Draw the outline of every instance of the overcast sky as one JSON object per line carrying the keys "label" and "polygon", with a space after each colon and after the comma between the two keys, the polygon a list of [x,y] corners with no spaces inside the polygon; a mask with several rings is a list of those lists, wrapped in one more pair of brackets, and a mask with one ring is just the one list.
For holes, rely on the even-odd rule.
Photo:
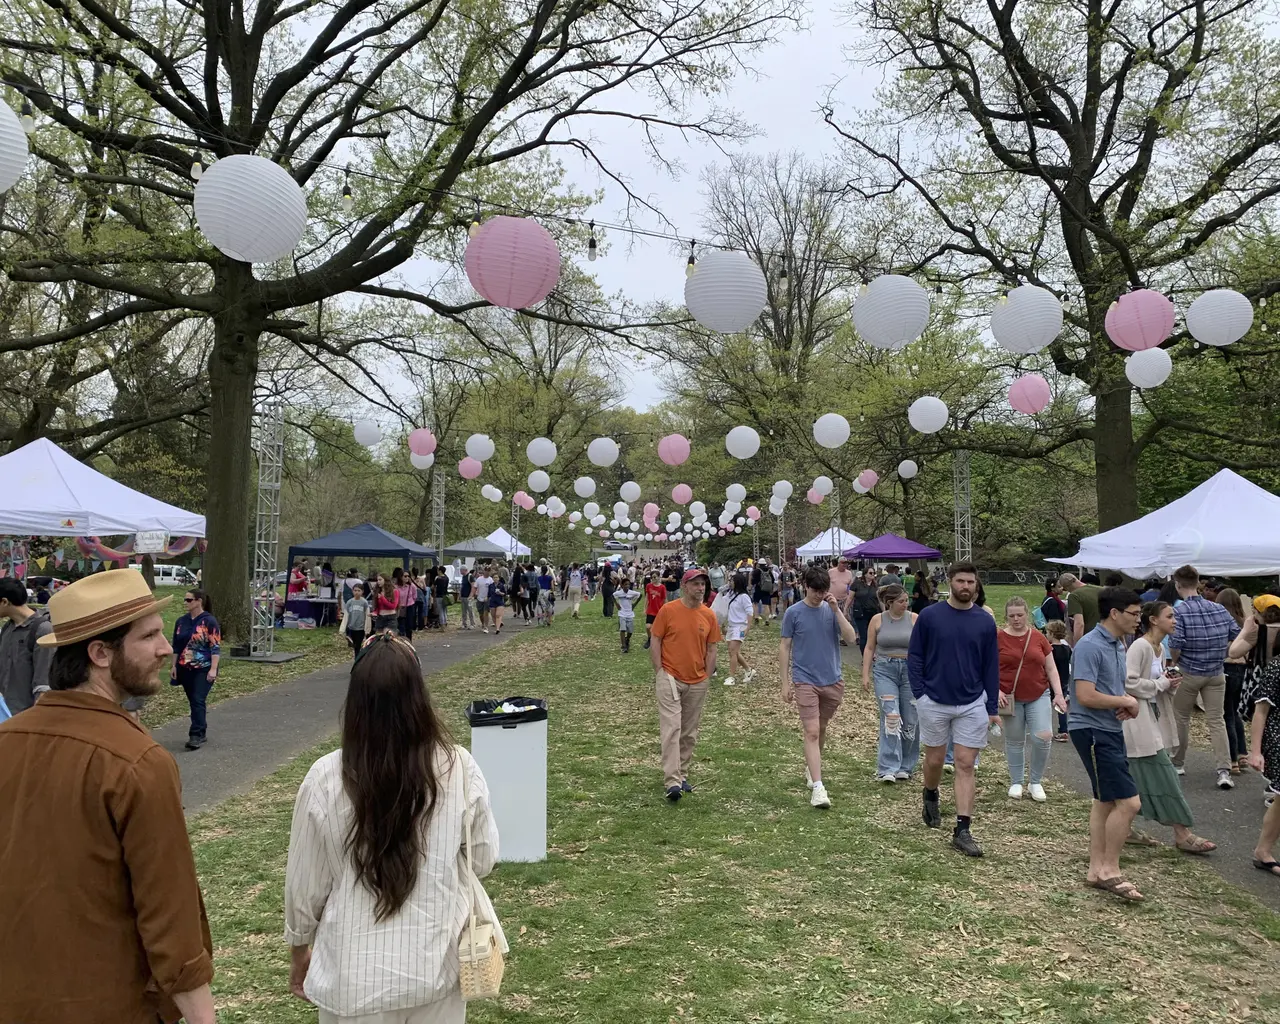
{"label": "overcast sky", "polygon": [[[741,75],[723,100],[755,125],[759,134],[743,148],[756,153],[797,150],[811,160],[836,153],[834,134],[823,122],[818,108],[833,85],[839,84],[837,95],[840,106],[868,106],[880,81],[880,70],[865,71],[846,62],[843,48],[857,39],[857,27],[845,23],[832,0],[817,0],[803,32],[789,34],[750,60],[759,77]],[[628,175],[634,192],[650,201],[686,237],[699,235],[702,222],[701,174],[705,168],[725,159],[714,146],[702,140],[687,142],[672,134],[664,153],[684,165],[679,179],[654,166],[644,146],[639,126],[631,121],[594,118],[590,129],[603,163]],[[673,253],[669,242],[630,235],[618,235],[610,239],[609,255],[590,265],[607,296],[621,292],[629,302],[644,303],[658,299],[683,302],[685,254]],[[624,191],[584,161],[567,163],[571,179],[585,189],[606,188],[606,197],[596,216],[604,222],[622,223],[626,207]],[[662,400],[659,377],[651,368],[630,373],[628,404],[642,411]],[[636,226],[670,233],[670,228],[649,211],[632,211]]]}

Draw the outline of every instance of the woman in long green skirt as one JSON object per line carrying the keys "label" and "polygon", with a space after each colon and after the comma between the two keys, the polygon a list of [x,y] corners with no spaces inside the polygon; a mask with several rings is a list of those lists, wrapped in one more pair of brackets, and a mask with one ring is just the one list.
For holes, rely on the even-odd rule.
{"label": "woman in long green skirt", "polygon": [[[1138,699],[1137,717],[1122,723],[1130,772],[1139,791],[1142,817],[1173,827],[1176,848],[1189,854],[1206,854],[1216,849],[1217,845],[1192,833],[1193,813],[1183,794],[1180,780],[1167,752],[1176,739],[1171,699],[1180,678],[1175,670],[1167,670],[1163,661],[1162,640],[1175,631],[1175,611],[1169,603],[1158,601],[1146,604],[1142,610],[1139,636],[1128,651],[1126,691]],[[1156,844],[1154,839],[1133,833],[1130,842]]]}

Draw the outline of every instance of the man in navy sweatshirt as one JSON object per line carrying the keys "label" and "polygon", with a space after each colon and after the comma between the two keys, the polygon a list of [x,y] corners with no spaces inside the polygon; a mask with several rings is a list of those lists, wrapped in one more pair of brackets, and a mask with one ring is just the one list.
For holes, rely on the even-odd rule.
{"label": "man in navy sweatshirt", "polygon": [[956,826],[951,845],[970,857],[982,857],[982,850],[969,831],[975,796],[974,768],[978,752],[987,745],[989,726],[999,722],[998,709],[999,680],[997,631],[994,619],[985,609],[974,604],[978,586],[977,570],[973,564],[959,561],[949,568],[950,594],[948,601],[927,606],[918,616],[909,641],[908,672],[917,707],[921,740],[924,746],[923,821],[933,829],[941,826],[938,790],[948,743],[954,743]]}

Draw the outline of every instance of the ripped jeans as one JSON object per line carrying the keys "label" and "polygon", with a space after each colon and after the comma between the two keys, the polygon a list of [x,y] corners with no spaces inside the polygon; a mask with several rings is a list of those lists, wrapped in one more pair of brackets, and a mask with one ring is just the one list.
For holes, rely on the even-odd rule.
{"label": "ripped jeans", "polygon": [[1048,690],[1033,702],[1014,701],[1012,715],[1004,719],[1005,752],[1012,785],[1023,785],[1026,760],[1025,750],[1029,744],[1031,751],[1029,776],[1025,780],[1025,784],[1033,785],[1041,783],[1049,760],[1052,736],[1052,702]]}
{"label": "ripped jeans", "polygon": [[876,657],[872,666],[874,690],[880,709],[880,730],[877,760],[877,775],[892,775],[899,772],[914,773],[919,758],[920,746],[917,711],[909,680],[906,659],[898,658]]}

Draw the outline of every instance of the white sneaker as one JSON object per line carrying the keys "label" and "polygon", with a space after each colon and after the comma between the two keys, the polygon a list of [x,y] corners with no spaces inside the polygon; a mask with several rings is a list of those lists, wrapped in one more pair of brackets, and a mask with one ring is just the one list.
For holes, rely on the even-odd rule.
{"label": "white sneaker", "polygon": [[482,631],[483,633],[488,634],[489,630],[486,626]]}
{"label": "white sneaker", "polygon": [[1047,801],[1047,795],[1042,785],[1038,784],[1031,784],[1028,788],[1028,792],[1033,801],[1042,803]]}
{"label": "white sneaker", "polygon": [[945,773],[950,774],[954,773],[954,763],[944,763],[943,769]]}
{"label": "white sneaker", "polygon": [[892,773],[885,773],[877,776],[877,781],[881,783],[890,784],[894,784],[896,781],[896,776]]}
{"label": "white sneaker", "polygon": [[1019,784],[1011,785],[1008,791],[1008,798],[1016,800],[1020,800],[1023,795],[1023,786]]}
{"label": "white sneaker", "polygon": [[724,685],[729,686],[735,685],[736,681],[736,677],[732,676],[728,676],[724,681]]}
{"label": "white sneaker", "polygon": [[749,684],[756,678],[757,672],[755,669],[748,669],[745,673],[743,679],[744,684]]}
{"label": "white sneaker", "polygon": [[821,781],[813,782],[812,792],[810,802],[812,807],[825,809],[830,807],[831,802],[824,785]]}
{"label": "white sneaker", "polygon": [[909,781],[911,777],[909,772],[905,770],[900,770],[895,773],[895,781]]}
{"label": "white sneaker", "polygon": [[812,778],[810,770],[808,767],[806,761],[805,768],[805,778],[808,789],[812,790],[815,784]]}
{"label": "white sneaker", "polygon": [[1228,770],[1219,770],[1217,774],[1217,788],[1224,790],[1234,789],[1235,785]]}
{"label": "white sneaker", "polygon": [[1175,766],[1175,771],[1177,775],[1181,776],[1185,776],[1186,772],[1184,767],[1180,766]]}

